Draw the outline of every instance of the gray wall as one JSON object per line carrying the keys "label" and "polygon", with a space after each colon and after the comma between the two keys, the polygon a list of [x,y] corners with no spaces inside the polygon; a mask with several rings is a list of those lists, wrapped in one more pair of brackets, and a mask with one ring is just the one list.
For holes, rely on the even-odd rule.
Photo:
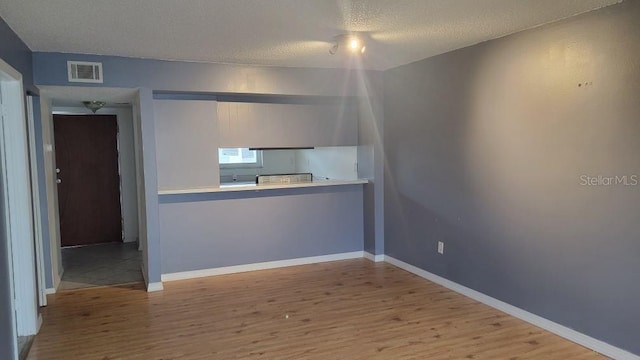
{"label": "gray wall", "polygon": [[28,47],[11,29],[1,17],[0,20],[0,57],[22,74],[23,78],[24,90],[37,93],[37,89],[34,87],[32,59],[32,52]]}
{"label": "gray wall", "polygon": [[200,93],[207,92],[219,92],[226,93],[331,96],[356,95],[357,83],[347,69],[331,69],[268,67],[172,61],[82,54],[33,52],[34,83],[38,85],[59,85],[66,86],[79,84],[68,82],[67,60],[82,61],[94,61],[103,62],[104,84],[80,84],[88,87],[114,87],[131,88],[144,87],[153,90],[159,90]]}
{"label": "gray wall", "polygon": [[364,185],[364,196],[363,200],[364,216],[365,251],[373,254],[380,255],[384,253],[384,161],[383,134],[384,111],[382,106],[383,102],[383,72],[369,72],[365,74],[361,72],[359,88],[359,111],[358,134],[359,138],[358,155],[358,178],[367,178],[370,182]]}
{"label": "gray wall", "polygon": [[159,226],[158,183],[155,132],[155,128],[152,90],[148,88],[140,88],[137,101],[133,108],[139,113],[133,115],[139,119],[140,127],[140,141],[138,148],[142,150],[141,159],[143,189],[145,206],[143,212],[144,218],[139,221],[140,228],[141,240],[143,252],[143,273],[148,284],[161,282],[161,267]]}
{"label": "gray wall", "polygon": [[[555,23],[396,68],[385,72],[384,110],[385,114],[384,143],[389,169],[385,182],[385,250],[386,254],[626,350],[640,354],[640,260],[639,221],[640,187],[629,177],[640,173],[640,1],[626,2]],[[584,176],[627,176],[628,185],[583,185]],[[445,255],[437,255],[437,241],[445,241]]]}
{"label": "gray wall", "polygon": [[33,56],[33,72],[36,85],[76,86],[67,81],[66,62],[70,60],[103,62],[104,84],[82,84],[88,87],[119,87],[139,89],[139,98],[135,108],[134,116],[140,119],[140,137],[142,149],[141,163],[143,168],[144,190],[139,192],[145,203],[144,219],[139,220],[140,226],[141,242],[144,254],[144,269],[149,282],[160,282],[161,268],[159,229],[155,132],[153,101],[153,90],[161,90],[179,92],[198,95],[215,92],[248,94],[331,96],[354,96],[358,94],[355,76],[345,69],[320,69],[241,66],[128,58],[112,56],[35,52]]}
{"label": "gray wall", "polygon": [[160,235],[162,247],[162,273],[171,273],[253,263],[358,251],[363,250],[362,213],[362,185],[339,186],[277,190],[187,195],[165,195],[160,197]]}
{"label": "gray wall", "polygon": [[[261,262],[324,255],[363,250],[362,186],[355,186],[205,194],[181,196],[161,195],[159,213],[160,252],[162,257],[161,270],[163,274]],[[215,187],[219,186],[218,161],[218,137],[216,125],[216,102],[193,100],[154,100],[157,170],[159,190]],[[351,147],[353,154],[350,169],[355,161],[355,147]],[[331,151],[337,148],[323,148]]]}

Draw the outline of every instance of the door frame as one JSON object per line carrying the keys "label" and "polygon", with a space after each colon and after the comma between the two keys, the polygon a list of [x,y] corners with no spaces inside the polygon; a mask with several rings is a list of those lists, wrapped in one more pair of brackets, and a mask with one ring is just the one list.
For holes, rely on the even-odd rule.
{"label": "door frame", "polygon": [[35,335],[42,320],[38,315],[37,297],[36,293],[34,247],[31,188],[29,170],[29,163],[26,120],[25,113],[25,99],[22,78],[22,74],[0,58],[0,80],[2,103],[2,130],[3,146],[0,167],[4,178],[3,187],[6,194],[4,204],[7,229],[8,248],[10,257],[9,261],[12,313],[15,317],[16,332],[14,338],[17,343],[17,336]]}
{"label": "door frame", "polygon": [[35,127],[38,122],[34,117],[34,111],[33,96],[26,96],[28,140],[30,159],[31,187],[32,195],[33,226],[35,241],[35,252],[36,274],[37,286],[38,306],[47,306],[45,273],[46,270],[44,258],[45,256],[44,252],[41,205],[39,180],[39,173],[38,164],[36,158],[36,148]]}
{"label": "door frame", "polygon": [[[56,168],[54,151],[53,114],[77,115],[92,114],[89,110],[74,105],[72,111],[68,110],[69,106],[59,105],[53,106],[54,98],[59,101],[80,103],[83,99],[104,99],[109,103],[131,103],[130,107],[124,108],[130,116],[133,128],[133,146],[135,185],[137,209],[134,209],[137,220],[137,233],[139,248],[143,256],[141,268],[146,284],[148,277],[147,271],[148,255],[146,243],[146,220],[145,179],[143,166],[142,151],[140,101],[140,93],[139,89],[98,87],[50,86],[39,86],[40,92],[40,124],[43,128],[43,135],[42,144],[44,151],[44,174],[46,185],[47,213],[42,216],[47,216],[49,223],[49,228],[44,230],[49,232],[50,253],[44,255],[51,258],[51,270],[53,277],[53,286],[47,289],[47,294],[57,293],[64,271],[61,261],[59,234],[59,224],[57,191],[55,182]],[[104,107],[98,114],[107,114],[119,116],[120,107]]]}

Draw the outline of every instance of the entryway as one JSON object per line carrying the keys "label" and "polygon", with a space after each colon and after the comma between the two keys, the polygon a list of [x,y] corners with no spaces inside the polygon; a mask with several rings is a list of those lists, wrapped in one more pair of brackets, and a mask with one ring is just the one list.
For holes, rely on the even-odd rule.
{"label": "entryway", "polygon": [[64,270],[58,290],[68,290],[90,287],[126,284],[143,281],[141,270],[142,256],[138,246],[137,211],[133,127],[131,116],[122,117],[126,109],[102,109],[103,114],[82,113],[87,109],[70,106],[56,107],[54,99],[53,116],[57,190],[60,231],[61,262]]}

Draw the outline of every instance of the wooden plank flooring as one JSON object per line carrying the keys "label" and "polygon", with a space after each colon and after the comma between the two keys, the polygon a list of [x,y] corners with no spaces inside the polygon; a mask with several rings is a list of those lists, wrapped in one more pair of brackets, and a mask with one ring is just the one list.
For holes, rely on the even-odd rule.
{"label": "wooden plank flooring", "polygon": [[601,355],[390,265],[358,259],[166,283],[164,292],[146,293],[141,285],[96,288],[63,292],[49,297],[49,305],[44,311],[44,325],[34,341],[28,360],[57,359],[321,359],[603,359]]}

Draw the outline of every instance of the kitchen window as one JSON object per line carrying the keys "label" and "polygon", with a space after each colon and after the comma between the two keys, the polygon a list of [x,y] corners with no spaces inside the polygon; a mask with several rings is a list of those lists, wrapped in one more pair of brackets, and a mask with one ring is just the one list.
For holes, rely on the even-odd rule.
{"label": "kitchen window", "polygon": [[219,160],[220,168],[225,168],[229,169],[234,168],[257,168],[262,167],[262,150],[251,150],[248,148],[219,148]]}

